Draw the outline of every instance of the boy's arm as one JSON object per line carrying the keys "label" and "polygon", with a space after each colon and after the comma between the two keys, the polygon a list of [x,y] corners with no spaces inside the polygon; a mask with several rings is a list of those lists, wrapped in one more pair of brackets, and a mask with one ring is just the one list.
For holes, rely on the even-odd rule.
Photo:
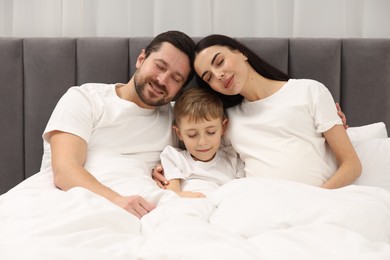
{"label": "boy's arm", "polygon": [[199,192],[183,191],[181,189],[181,180],[179,179],[174,179],[170,180],[168,185],[166,185],[166,189],[169,190],[171,190],[178,194],[180,197],[187,198],[200,198],[205,197],[205,195]]}
{"label": "boy's arm", "polygon": [[180,179],[174,179],[170,180],[168,184],[164,187],[168,190],[171,190],[177,193],[181,192],[181,186]]}

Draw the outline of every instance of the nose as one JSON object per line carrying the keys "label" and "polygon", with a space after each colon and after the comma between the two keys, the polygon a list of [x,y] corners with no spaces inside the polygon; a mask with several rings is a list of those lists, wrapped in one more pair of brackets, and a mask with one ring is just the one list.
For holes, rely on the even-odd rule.
{"label": "nose", "polygon": [[223,71],[216,71],[215,74],[216,74],[216,78],[219,80],[223,79],[223,78],[225,74]]}
{"label": "nose", "polygon": [[199,139],[198,140],[198,145],[201,146],[207,144],[207,141],[204,135],[200,135]]}
{"label": "nose", "polygon": [[167,84],[167,80],[169,76],[169,74],[166,70],[165,72],[161,72],[157,77],[157,79],[159,83],[159,84],[163,85],[167,85],[166,82]]}

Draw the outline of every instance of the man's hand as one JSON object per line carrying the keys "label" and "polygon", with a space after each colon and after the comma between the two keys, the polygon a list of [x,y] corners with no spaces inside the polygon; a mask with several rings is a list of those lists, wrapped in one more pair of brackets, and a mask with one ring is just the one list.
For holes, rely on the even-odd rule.
{"label": "man's hand", "polygon": [[154,204],[147,201],[142,197],[140,196],[126,196],[128,197],[122,196],[117,196],[112,202],[139,218],[141,218],[145,215],[151,211],[156,207]]}
{"label": "man's hand", "polygon": [[159,187],[165,189],[166,187],[169,183],[167,179],[165,178],[163,169],[161,164],[159,164],[153,169],[152,173],[152,177],[155,181]]}
{"label": "man's hand", "polygon": [[340,106],[339,103],[336,102],[336,104],[337,112],[341,119],[344,127],[346,130],[349,127],[347,123],[347,120],[345,115],[342,111]]}

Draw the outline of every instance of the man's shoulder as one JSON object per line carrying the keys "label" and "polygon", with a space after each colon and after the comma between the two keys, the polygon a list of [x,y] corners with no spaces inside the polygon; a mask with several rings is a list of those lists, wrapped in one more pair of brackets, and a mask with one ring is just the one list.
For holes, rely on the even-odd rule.
{"label": "man's shoulder", "polygon": [[82,91],[91,92],[92,92],[111,91],[112,89],[115,85],[113,84],[95,83],[86,83],[81,85],[73,88],[78,89]]}
{"label": "man's shoulder", "polygon": [[79,86],[74,86],[69,88],[66,95],[71,97],[82,96],[87,99],[90,100],[98,100],[101,98],[113,96],[115,85],[113,84],[90,83],[87,83]]}

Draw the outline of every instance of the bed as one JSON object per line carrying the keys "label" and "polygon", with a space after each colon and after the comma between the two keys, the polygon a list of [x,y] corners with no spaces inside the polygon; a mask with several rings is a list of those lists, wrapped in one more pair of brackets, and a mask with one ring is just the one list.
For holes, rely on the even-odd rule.
{"label": "bed", "polygon": [[[149,176],[126,174],[138,170],[127,158],[99,152],[89,154],[86,166],[103,183],[124,194],[139,194],[157,203],[157,208],[140,220],[102,198],[82,188],[74,188],[66,192],[56,189],[53,184],[51,172],[40,171],[42,152],[42,132],[53,108],[60,97],[71,86],[91,82],[127,82],[134,70],[135,58],[151,37],[131,38],[0,38],[0,142],[0,194],[0,259],[290,259],[371,259],[390,259],[390,141],[388,134],[390,123],[390,39],[241,38],[241,40],[272,64],[296,78],[314,78],[324,83],[346,113],[350,127],[348,133],[363,165],[363,174],[354,184],[337,190],[327,190],[289,181],[258,178],[237,179],[223,186],[206,198],[196,199],[182,199],[172,192],[159,189]],[[106,173],[116,171],[115,175]]]}

